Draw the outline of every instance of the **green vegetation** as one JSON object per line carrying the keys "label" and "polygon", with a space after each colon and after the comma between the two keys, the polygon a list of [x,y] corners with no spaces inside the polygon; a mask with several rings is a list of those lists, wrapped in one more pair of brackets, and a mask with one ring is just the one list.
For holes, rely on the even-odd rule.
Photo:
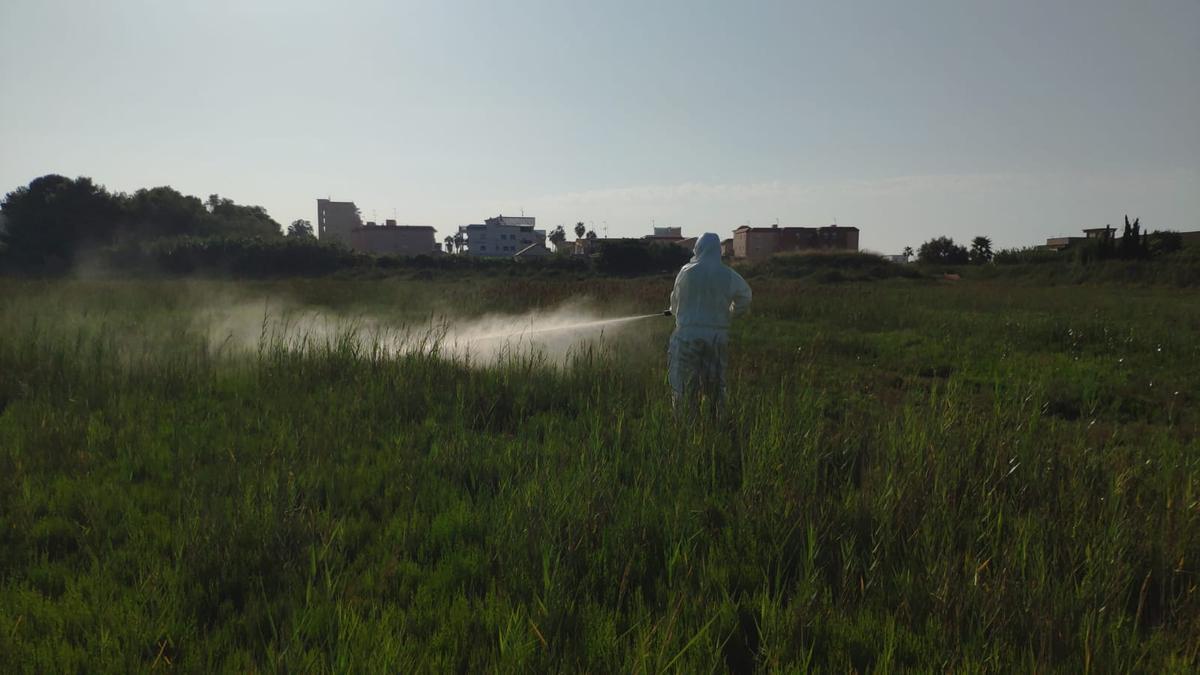
{"label": "green vegetation", "polygon": [[205,202],[194,196],[186,196],[169,187],[142,188],[132,194],[112,193],[86,176],[73,179],[50,173],[6,194],[0,209],[6,220],[4,230],[0,232],[0,270],[57,274],[69,271],[79,262],[80,256],[117,243],[143,242],[172,237],[213,237],[247,239],[276,239],[282,236],[281,228],[260,206],[244,206],[212,193]]}
{"label": "green vegetation", "polygon": [[777,254],[759,262],[738,264],[737,268],[748,278],[775,278],[798,279],[819,283],[877,280],[901,277],[915,280],[923,276],[914,266],[894,264],[878,255],[862,252],[820,251],[814,252]]}
{"label": "green vegetation", "polygon": [[1002,279],[1037,285],[1094,283],[1127,285],[1134,284],[1186,287],[1200,286],[1200,247],[1184,248],[1156,255],[1153,260],[1139,259],[1128,260],[1114,259],[1098,259],[1090,255],[1097,247],[1091,246],[1063,252],[1027,249],[997,253],[994,264],[961,269],[971,277],[979,279]]}
{"label": "green vegetation", "polygon": [[470,367],[423,353],[391,358],[344,336],[300,352],[270,337],[243,354],[207,334],[203,312],[232,306],[324,308],[364,325],[368,320],[425,325],[432,312],[523,311],[588,295],[610,314],[661,309],[670,279],[551,281],[479,278],[462,282],[296,280],[283,283],[0,281],[0,672],[271,671],[446,672],[788,670],[990,672],[1193,672],[1200,664],[1200,342],[1200,302],[1179,290],[888,282],[823,286],[765,276],[756,281],[754,313],[734,329],[728,415],[687,427],[672,418],[664,380],[666,320],[579,349],[562,369],[521,353],[488,368]]}
{"label": "green vegetation", "polygon": [[972,262],[971,255],[967,248],[956,244],[951,237],[941,236],[930,240],[922,244],[918,250],[918,261],[923,264],[932,265],[961,265]]}

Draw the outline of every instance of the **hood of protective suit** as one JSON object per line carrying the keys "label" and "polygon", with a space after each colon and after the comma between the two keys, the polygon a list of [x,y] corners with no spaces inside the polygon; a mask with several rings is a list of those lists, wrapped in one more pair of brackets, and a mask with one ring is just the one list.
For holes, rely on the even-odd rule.
{"label": "hood of protective suit", "polygon": [[677,332],[698,330],[723,332],[728,330],[731,317],[746,311],[751,300],[750,288],[740,274],[721,263],[721,242],[717,234],[705,233],[696,241],[693,257],[689,263],[684,265],[677,276],[671,296],[671,309],[675,317]]}
{"label": "hood of protective suit", "polygon": [[698,238],[694,247],[694,254],[690,262],[694,263],[705,262],[720,262],[721,256],[721,243],[718,235],[710,232],[704,234]]}

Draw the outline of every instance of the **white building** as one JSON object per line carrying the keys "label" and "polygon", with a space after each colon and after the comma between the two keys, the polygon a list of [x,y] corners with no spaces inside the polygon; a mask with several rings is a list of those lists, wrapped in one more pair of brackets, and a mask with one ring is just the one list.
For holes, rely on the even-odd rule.
{"label": "white building", "polygon": [[488,219],[482,224],[472,224],[459,227],[459,231],[466,239],[465,253],[472,256],[493,257],[510,257],[534,244],[538,244],[545,249],[546,235],[544,230],[535,229],[535,217],[514,217],[498,216]]}

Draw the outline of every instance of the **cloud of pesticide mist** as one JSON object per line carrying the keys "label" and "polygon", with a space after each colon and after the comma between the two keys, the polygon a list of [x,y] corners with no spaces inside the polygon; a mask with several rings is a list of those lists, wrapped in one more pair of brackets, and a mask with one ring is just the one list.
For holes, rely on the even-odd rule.
{"label": "cloud of pesticide mist", "polygon": [[420,319],[392,320],[364,313],[347,314],[301,306],[273,299],[208,307],[195,317],[204,332],[213,353],[232,355],[279,349],[294,352],[319,352],[329,350],[348,350],[374,358],[389,358],[413,354],[426,354],[478,366],[489,366],[507,358],[535,356],[555,365],[563,365],[574,351],[590,346],[604,346],[611,339],[644,321],[651,322],[659,314],[607,317],[579,302],[547,310],[538,310],[516,315],[492,314],[469,318],[429,314]]}

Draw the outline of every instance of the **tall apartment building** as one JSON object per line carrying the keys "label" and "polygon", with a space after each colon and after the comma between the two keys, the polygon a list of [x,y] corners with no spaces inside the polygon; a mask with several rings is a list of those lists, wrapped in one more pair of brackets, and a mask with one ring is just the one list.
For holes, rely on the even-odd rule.
{"label": "tall apartment building", "polygon": [[535,217],[516,217],[499,215],[488,219],[481,224],[471,224],[459,227],[459,232],[466,237],[466,254],[474,256],[493,257],[511,256],[533,244],[539,244],[545,248],[546,234],[544,230],[535,229]]}
{"label": "tall apartment building", "polygon": [[738,259],[759,260],[781,252],[828,250],[858,251],[859,231],[857,227],[842,227],[833,225],[825,227],[755,227],[743,226],[736,229],[732,241],[733,258]]}
{"label": "tall apartment building", "polygon": [[318,239],[325,242],[334,241],[339,242],[348,247],[353,247],[351,233],[353,229],[363,225],[358,210],[353,201],[341,202],[333,201],[326,199],[318,199],[317,230]]}

